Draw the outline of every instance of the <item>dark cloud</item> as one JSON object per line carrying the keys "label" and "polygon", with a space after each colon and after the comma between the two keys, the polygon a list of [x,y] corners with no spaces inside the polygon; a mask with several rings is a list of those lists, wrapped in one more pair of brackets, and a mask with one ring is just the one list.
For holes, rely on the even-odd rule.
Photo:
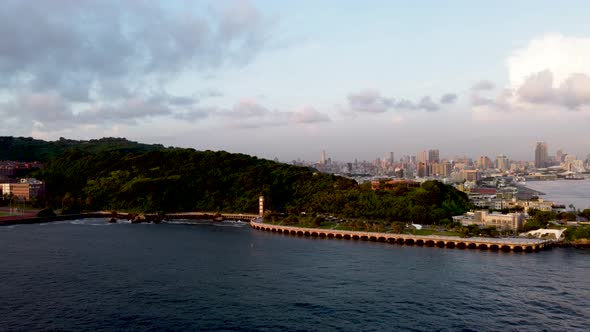
{"label": "dark cloud", "polygon": [[103,90],[114,79],[122,80],[154,77],[165,79],[186,68],[204,69],[217,67],[227,63],[245,62],[264,47],[270,22],[246,1],[235,2],[233,6],[198,15],[171,11],[152,2],[132,1],[121,2],[96,0],[78,1],[53,1],[31,2],[6,0],[0,8],[0,65],[1,81],[4,86],[17,85],[26,85],[35,90],[55,89],[68,100],[87,101],[91,93]]}
{"label": "dark cloud", "polygon": [[[175,80],[181,72],[205,75],[221,67],[242,65],[248,62],[268,45],[275,22],[264,15],[248,1],[240,0],[220,3],[214,2],[207,4],[188,3],[179,10],[159,2],[141,1],[87,0],[83,1],[63,0],[33,2],[13,0],[5,0],[0,8],[0,92],[13,97],[12,101],[1,106],[0,113],[9,113],[11,105],[20,108],[18,118],[47,123],[70,121],[74,123],[94,121],[100,123],[118,119],[131,123],[142,118],[181,113],[193,119],[203,117],[194,107],[199,101],[196,96],[169,95],[166,91],[167,84]],[[199,97],[211,97],[223,95],[219,91],[211,90]]]}
{"label": "dark cloud", "polygon": [[439,102],[441,104],[453,104],[457,101],[458,97],[457,95],[452,93],[448,93],[441,96]]}
{"label": "dark cloud", "polygon": [[74,121],[78,123],[92,124],[103,123],[117,123],[136,124],[138,120],[147,118],[171,115],[173,112],[168,103],[158,103],[139,98],[135,98],[126,100],[116,105],[109,105],[103,106],[99,105],[93,106],[77,114]]}

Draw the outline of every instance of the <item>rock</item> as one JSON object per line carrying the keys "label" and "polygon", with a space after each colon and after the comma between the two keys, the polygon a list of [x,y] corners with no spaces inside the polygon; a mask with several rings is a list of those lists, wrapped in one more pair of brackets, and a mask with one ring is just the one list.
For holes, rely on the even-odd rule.
{"label": "rock", "polygon": [[110,218],[108,222],[109,223],[117,223],[117,219],[115,218]]}

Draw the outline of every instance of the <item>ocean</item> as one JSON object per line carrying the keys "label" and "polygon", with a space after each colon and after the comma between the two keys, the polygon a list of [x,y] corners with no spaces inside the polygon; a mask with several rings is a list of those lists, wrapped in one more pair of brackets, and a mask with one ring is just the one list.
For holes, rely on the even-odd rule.
{"label": "ocean", "polygon": [[0,330],[47,331],[160,331],[164,330],[235,331],[491,331],[586,331],[590,325],[590,250],[559,248],[533,253],[497,252],[408,246],[358,241],[296,237],[254,230],[247,225],[233,222],[214,223],[108,224],[106,219],[91,219],[34,225],[0,226]]}
{"label": "ocean", "polygon": [[548,201],[554,201],[564,205],[567,207],[571,204],[573,204],[577,210],[578,208],[582,210],[590,207],[590,179],[583,180],[567,180],[545,181],[528,181],[525,187],[545,193],[545,195],[541,195],[540,197]]}

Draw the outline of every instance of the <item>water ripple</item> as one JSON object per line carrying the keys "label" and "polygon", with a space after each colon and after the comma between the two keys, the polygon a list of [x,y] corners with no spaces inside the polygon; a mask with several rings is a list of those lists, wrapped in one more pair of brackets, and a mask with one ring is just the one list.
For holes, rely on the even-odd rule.
{"label": "water ripple", "polygon": [[512,254],[388,245],[379,243],[309,239],[255,231],[247,227],[220,227],[209,224],[162,224],[149,227],[119,223],[114,227],[91,227],[106,224],[105,220],[49,224],[44,226],[24,225],[0,233],[0,309],[0,330],[108,330],[292,331],[334,330],[339,331],[585,331],[590,324],[590,284],[587,280],[590,263],[588,250],[556,249],[536,254]]}

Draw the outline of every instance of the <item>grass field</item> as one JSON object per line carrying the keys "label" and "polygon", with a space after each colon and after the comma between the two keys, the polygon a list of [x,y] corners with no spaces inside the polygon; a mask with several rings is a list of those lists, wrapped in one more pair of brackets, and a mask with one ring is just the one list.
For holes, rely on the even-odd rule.
{"label": "grass field", "polygon": [[422,230],[416,230],[412,232],[412,234],[419,235],[431,235],[450,236],[461,236],[461,234],[457,232],[453,232],[445,231],[440,232],[435,230],[429,229],[424,229]]}

